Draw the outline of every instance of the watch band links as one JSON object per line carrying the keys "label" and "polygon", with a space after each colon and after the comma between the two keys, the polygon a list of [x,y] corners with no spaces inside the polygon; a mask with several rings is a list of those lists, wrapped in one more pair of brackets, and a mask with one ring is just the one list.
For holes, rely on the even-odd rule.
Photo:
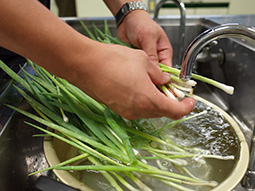
{"label": "watch band links", "polygon": [[115,17],[117,26],[119,26],[128,13],[129,13],[134,10],[138,10],[138,9],[147,11],[146,7],[144,3],[140,1],[135,1],[131,2],[128,2],[123,5],[118,12]]}

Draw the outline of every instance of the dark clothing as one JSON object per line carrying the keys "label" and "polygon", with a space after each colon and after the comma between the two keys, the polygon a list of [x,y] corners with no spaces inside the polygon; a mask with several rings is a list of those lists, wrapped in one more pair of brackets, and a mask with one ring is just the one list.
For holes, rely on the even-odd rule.
{"label": "dark clothing", "polygon": [[50,0],[39,0],[40,2],[48,8],[50,9]]}
{"label": "dark clothing", "polygon": [[58,8],[59,13],[58,14],[59,17],[75,17],[77,16],[76,9],[76,5],[75,0],[55,0],[56,4]]}

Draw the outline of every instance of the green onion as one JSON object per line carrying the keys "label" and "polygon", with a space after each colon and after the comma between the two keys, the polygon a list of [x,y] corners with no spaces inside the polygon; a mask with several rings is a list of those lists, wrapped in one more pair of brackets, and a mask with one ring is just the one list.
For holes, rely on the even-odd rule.
{"label": "green onion", "polygon": [[[191,78],[202,81],[209,84],[214,86],[222,90],[231,95],[234,93],[234,87],[227,85],[224,84],[209,78],[196,74],[191,73]],[[168,72],[173,74],[177,76],[175,77],[173,76],[171,77],[175,79],[175,80],[180,82],[180,85],[185,87],[185,85],[190,86],[194,86],[195,84],[193,82],[189,81],[184,81],[180,79],[178,80],[176,80],[176,77],[180,75],[180,70],[161,64],[160,63],[160,67],[163,72]]]}

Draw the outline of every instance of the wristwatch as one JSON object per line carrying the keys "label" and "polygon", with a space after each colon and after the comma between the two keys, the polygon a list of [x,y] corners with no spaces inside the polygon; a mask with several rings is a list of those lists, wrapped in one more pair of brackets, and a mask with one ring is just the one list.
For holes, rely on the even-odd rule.
{"label": "wristwatch", "polygon": [[138,10],[138,9],[147,11],[145,4],[139,1],[134,1],[132,2],[128,2],[123,5],[118,12],[115,17],[117,25],[118,26],[119,26],[127,14],[134,10]]}

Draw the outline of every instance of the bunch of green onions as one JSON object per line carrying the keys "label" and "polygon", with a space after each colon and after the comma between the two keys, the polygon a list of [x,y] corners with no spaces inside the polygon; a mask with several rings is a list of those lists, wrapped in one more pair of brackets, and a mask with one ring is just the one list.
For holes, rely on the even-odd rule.
{"label": "bunch of green onions", "polygon": [[[160,86],[161,90],[169,97],[173,99],[177,99],[176,97],[180,98],[184,98],[186,94],[192,94],[193,92],[193,87],[197,84],[196,81],[192,80],[187,80],[185,81],[179,78],[180,70],[161,64],[160,63],[160,67],[163,72],[167,72],[170,73],[171,77],[171,82],[165,85]],[[234,93],[234,87],[224,84],[209,78],[196,74],[191,73],[191,78],[205,82],[218,88],[231,95]]]}
{"label": "bunch of green onions", "polygon": [[[186,158],[191,159],[198,156],[205,158],[215,158],[221,160],[233,160],[234,156],[225,156],[213,155],[201,149],[194,148],[187,148],[176,144],[171,140],[166,140],[160,135],[164,130],[173,126],[181,122],[204,114],[204,112],[172,122],[164,127],[158,128],[153,131],[147,131],[140,125],[138,120],[128,121],[116,114],[104,105],[94,100],[79,89],[67,81],[51,74],[43,68],[28,60],[27,63],[32,67],[37,75],[32,75],[24,70],[24,79],[13,71],[0,60],[0,66],[6,73],[23,87],[23,88],[14,85],[17,90],[26,100],[37,113],[36,115],[12,106],[8,104],[9,107],[49,128],[43,128],[34,124],[27,122],[26,123],[40,130],[45,133],[44,136],[49,135],[66,143],[77,149],[81,154],[62,162],[56,166],[52,166],[43,170],[32,173],[33,174],[54,169],[59,170],[70,170],[79,171],[94,170],[100,172],[106,179],[112,187],[119,191],[126,189],[134,191],[141,190],[152,190],[139,178],[142,176],[148,176],[178,190],[193,190],[198,186],[205,186],[214,187],[218,184],[214,181],[202,180],[192,175],[186,167],[187,163]],[[96,32],[99,36],[95,37],[91,32],[92,38],[108,43],[126,44],[112,37],[106,24],[104,33],[94,26]],[[161,158],[173,164],[185,174],[171,172],[167,169],[159,162]],[[88,165],[72,165],[73,162],[82,160],[87,159],[92,164]],[[158,166],[152,166],[147,163],[148,160],[155,160]],[[140,155],[144,152],[147,152],[146,156]],[[167,67],[162,66],[162,68],[167,69]]]}

